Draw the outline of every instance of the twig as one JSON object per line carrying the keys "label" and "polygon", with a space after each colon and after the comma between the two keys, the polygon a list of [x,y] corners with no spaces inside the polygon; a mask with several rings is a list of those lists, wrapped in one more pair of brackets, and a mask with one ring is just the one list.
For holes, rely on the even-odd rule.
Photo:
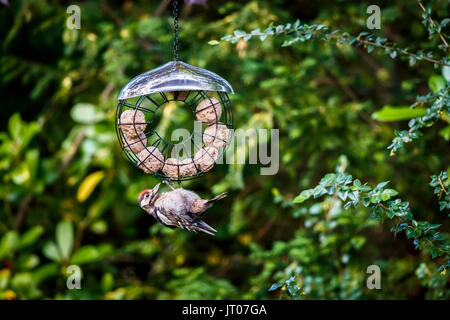
{"label": "twig", "polygon": [[155,12],[154,16],[156,17],[160,17],[170,3],[172,1],[168,0],[163,0],[160,4]]}
{"label": "twig", "polygon": [[78,250],[79,249],[81,245],[81,241],[83,237],[84,232],[89,225],[90,221],[91,220],[89,216],[87,216],[82,220],[81,220],[76,231],[74,243],[74,251]]}
{"label": "twig", "polygon": [[81,145],[85,138],[85,135],[82,131],[76,138],[71,148],[67,157],[65,157],[61,166],[59,169],[59,173],[60,175],[65,172],[75,157]]}
{"label": "twig", "polygon": [[[419,57],[418,55],[407,51],[406,49],[400,49],[400,53],[414,58],[417,60],[424,60],[436,64],[443,66],[450,66],[450,64],[443,61],[424,56]],[[359,36],[355,38],[355,42],[366,45],[371,45],[377,48],[380,48],[392,50],[396,48],[393,46],[385,45],[368,40],[361,39]],[[261,32],[252,32],[251,35],[254,36],[267,36],[268,34]],[[330,34],[328,38],[339,39],[343,36],[340,34]],[[281,30],[276,34],[288,34],[288,30]],[[303,33],[297,30],[296,32],[299,34]],[[241,38],[244,36],[240,36],[236,38]],[[271,33],[271,35],[275,35],[275,33]],[[317,30],[312,33],[317,33]]]}
{"label": "twig", "polygon": [[[403,54],[411,56],[417,59],[418,60],[422,59],[432,63],[439,64],[445,66],[450,66],[450,64],[445,63],[442,61],[434,59],[428,57],[424,57],[418,58],[418,55],[409,52],[403,49],[401,51]],[[373,45],[373,46],[385,49],[394,49],[392,48],[394,47],[385,45],[379,44],[375,44],[377,43],[368,40],[364,40],[360,39],[357,38],[356,42],[357,41],[360,43],[368,45]]]}
{"label": "twig", "polygon": [[107,2],[108,1],[101,1],[101,10],[109,16],[112,16],[116,23],[116,25],[121,26],[123,25],[123,21],[121,17],[117,14],[115,13],[118,11],[113,10]]}
{"label": "twig", "polygon": [[[439,35],[444,44],[447,49],[449,48],[449,46],[447,42],[441,33],[442,32],[438,32]],[[423,12],[427,13],[427,12],[421,1],[419,0],[418,3],[421,8],[423,11]],[[429,19],[430,23],[433,27],[437,27],[436,26],[432,18],[429,15]]]}
{"label": "twig", "polygon": [[30,204],[34,197],[33,194],[27,194],[23,199],[20,204],[18,212],[16,216],[16,218],[14,226],[15,230],[18,230],[20,227],[24,217],[30,206]]}
{"label": "twig", "polygon": [[111,83],[108,83],[103,91],[102,90],[101,97],[102,101],[106,101],[109,97],[112,91],[115,87],[115,85]]}
{"label": "twig", "polygon": [[388,210],[390,209],[381,203],[379,203],[376,205],[383,209],[387,211]]}
{"label": "twig", "polygon": [[439,199],[441,196],[443,191],[446,195],[448,192],[444,185],[443,184],[441,177],[438,177],[438,181],[440,185],[442,190],[441,191],[439,194]]}
{"label": "twig", "polygon": [[6,216],[8,220],[8,224],[12,227],[14,225],[13,220],[14,222],[14,219],[12,211],[10,202],[8,200],[6,194],[7,194],[6,192],[3,198],[5,206],[5,210]]}
{"label": "twig", "polygon": [[273,218],[269,220],[268,220],[263,227],[264,228],[260,228],[255,237],[256,240],[260,240],[270,229],[273,225],[275,221],[275,219]]}
{"label": "twig", "polygon": [[325,71],[331,80],[333,82],[339,86],[349,98],[353,101],[358,101],[359,99],[355,92],[346,84],[344,83],[333,75],[331,72],[327,71]]}

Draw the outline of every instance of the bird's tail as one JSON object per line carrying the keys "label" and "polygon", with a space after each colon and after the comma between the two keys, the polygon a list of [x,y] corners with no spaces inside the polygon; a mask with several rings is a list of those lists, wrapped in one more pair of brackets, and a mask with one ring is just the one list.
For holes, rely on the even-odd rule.
{"label": "bird's tail", "polygon": [[226,197],[227,195],[227,193],[225,192],[222,193],[209,200],[208,199],[208,203],[213,203]]}
{"label": "bird's tail", "polygon": [[194,225],[194,228],[193,228],[195,232],[203,232],[213,236],[215,236],[216,230],[201,220],[197,220]]}

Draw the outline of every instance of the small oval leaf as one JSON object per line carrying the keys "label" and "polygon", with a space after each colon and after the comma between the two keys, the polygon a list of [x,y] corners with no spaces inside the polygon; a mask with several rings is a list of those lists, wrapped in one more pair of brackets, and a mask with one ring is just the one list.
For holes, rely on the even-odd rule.
{"label": "small oval leaf", "polygon": [[80,185],[77,192],[77,200],[80,202],[84,202],[90,195],[98,184],[104,177],[104,172],[102,171],[98,171],[93,173],[92,173],[85,178]]}

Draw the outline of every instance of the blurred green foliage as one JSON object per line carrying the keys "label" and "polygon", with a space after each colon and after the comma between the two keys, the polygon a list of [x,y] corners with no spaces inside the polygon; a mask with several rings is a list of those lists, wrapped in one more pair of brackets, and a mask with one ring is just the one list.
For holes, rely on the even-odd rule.
{"label": "blurred green foliage", "polygon": [[[166,1],[86,1],[78,3],[81,9],[81,29],[66,29],[67,4],[46,0],[22,1],[0,6],[0,91],[2,99],[0,141],[0,299],[285,299],[364,299],[449,298],[448,231],[450,138],[448,106],[449,68],[423,59],[431,57],[447,64],[448,49],[442,44],[440,35],[448,39],[447,0],[424,1],[425,14],[416,1],[380,1],[382,26],[366,35],[367,1],[208,1],[208,6],[183,7],[180,28],[180,60],[218,73],[231,82],[237,94],[231,96],[236,128],[280,128],[280,169],[276,176],[261,176],[259,165],[218,165],[202,179],[182,183],[204,196],[228,190],[230,196],[212,208],[204,219],[218,230],[216,238],[162,227],[138,207],[136,198],[140,191],[158,182],[127,162],[115,138],[114,119],[117,93],[132,77],[172,59],[171,11]],[[297,28],[314,25],[313,31],[339,30],[345,41],[316,36],[300,29],[285,36],[284,31],[299,18]],[[368,290],[366,268],[374,263],[382,269],[382,290]],[[66,268],[72,264],[82,267],[81,290],[68,290]],[[253,30],[268,30],[275,36],[252,40],[244,35]],[[442,244],[437,252],[422,243],[439,234],[433,241]],[[234,43],[217,41],[227,35],[240,37]],[[402,50],[385,50],[376,46],[388,44]],[[409,218],[407,226],[396,220],[405,214]],[[363,40],[376,43],[372,45],[355,40],[362,33]],[[393,140],[395,155],[386,150]],[[388,189],[381,181],[390,181]]]}

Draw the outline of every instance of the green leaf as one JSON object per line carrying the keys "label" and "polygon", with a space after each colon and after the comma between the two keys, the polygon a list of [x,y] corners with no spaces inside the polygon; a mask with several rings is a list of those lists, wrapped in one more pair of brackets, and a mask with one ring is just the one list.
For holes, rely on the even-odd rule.
{"label": "green leaf", "polygon": [[348,195],[348,191],[345,191],[339,190],[337,194],[340,199],[344,201],[346,200]]}
{"label": "green leaf", "polygon": [[363,206],[368,207],[370,204],[370,198],[368,197],[363,197],[361,201],[363,205]]}
{"label": "green leaf", "polygon": [[214,46],[219,44],[220,42],[216,40],[212,40],[208,42],[209,45]]}
{"label": "green leaf", "polygon": [[382,191],[381,198],[384,202],[385,201],[389,199],[390,199],[390,197],[387,193],[383,192]]}
{"label": "green leaf", "polygon": [[20,139],[21,132],[24,130],[22,130],[23,126],[23,123],[21,119],[20,114],[16,112],[9,118],[8,124],[8,128],[11,135],[14,140],[16,140]]}
{"label": "green leaf", "polygon": [[270,288],[269,287],[268,291],[272,291],[276,290],[284,285],[281,283],[275,283],[273,284],[272,284]]}
{"label": "green leaf", "polygon": [[412,238],[416,238],[420,236],[421,232],[419,229],[416,229],[412,227],[410,227],[405,230],[405,231],[408,239]]}
{"label": "green leaf", "polygon": [[30,181],[30,177],[31,177],[29,168],[28,167],[25,162],[22,162],[12,170],[11,175],[12,180],[18,185],[24,185]]}
{"label": "green leaf", "polygon": [[100,255],[96,247],[91,245],[87,245],[82,247],[71,256],[70,262],[73,264],[80,265],[93,262],[97,260],[100,256]]}
{"label": "green leaf", "polygon": [[35,226],[29,230],[24,233],[20,239],[19,248],[23,249],[31,245],[37,241],[44,231],[44,228],[41,226]]}
{"label": "green leaf", "polygon": [[450,141],[450,125],[447,126],[439,131],[439,133],[446,141]]}
{"label": "green leaf", "polygon": [[435,93],[444,88],[446,84],[446,81],[443,76],[439,75],[432,75],[428,80],[428,84],[430,89]]}
{"label": "green leaf", "polygon": [[107,223],[103,220],[99,220],[97,221],[96,221],[91,224],[89,229],[94,233],[99,234],[105,234],[107,231],[108,227]]}
{"label": "green leaf", "polygon": [[308,199],[311,195],[312,194],[312,190],[304,190],[295,198],[294,198],[293,202],[296,203],[301,203]]}
{"label": "green leaf", "polygon": [[432,259],[433,259],[441,255],[442,253],[438,248],[434,247],[431,248],[431,253]]}
{"label": "green leaf", "polygon": [[389,199],[394,196],[398,195],[398,192],[396,190],[392,189],[384,189],[381,195],[382,200],[385,201]]}
{"label": "green leaf", "polygon": [[103,292],[104,293],[105,293],[113,289],[114,285],[114,278],[112,274],[110,273],[106,273],[102,276],[101,283],[101,288]]}
{"label": "green leaf", "polygon": [[440,26],[442,27],[446,27],[448,23],[449,25],[450,21],[450,18],[446,18],[444,19],[440,22]]}
{"label": "green leaf", "polygon": [[43,250],[43,254],[49,259],[55,262],[60,262],[63,260],[62,259],[61,255],[57,246],[54,242],[48,242],[44,245]]}
{"label": "green leaf", "polygon": [[15,250],[17,246],[19,241],[17,232],[13,231],[8,231],[8,232],[4,234],[1,240],[0,245],[0,261],[5,257],[12,254]]}
{"label": "green leaf", "polygon": [[34,268],[39,265],[40,261],[39,257],[37,255],[33,254],[24,254],[26,255],[21,255],[19,259],[18,260],[17,265],[20,267],[18,268],[30,270]]}
{"label": "green leaf", "polygon": [[387,105],[380,110],[372,114],[372,118],[376,120],[383,121],[387,122],[392,121],[406,120],[422,116],[426,114],[426,108],[411,108],[408,106],[401,106],[399,107]]}
{"label": "green leaf", "polygon": [[389,182],[390,181],[387,181],[379,183],[376,187],[376,189],[380,189],[385,187]]}
{"label": "green leaf", "polygon": [[35,270],[32,274],[32,280],[38,285],[45,280],[49,278],[51,278],[59,274],[60,269],[60,265],[56,263],[48,263],[44,265]]}
{"label": "green leaf", "polygon": [[395,216],[395,211],[394,211],[390,209],[386,211],[386,216],[391,219]]}
{"label": "green leaf", "polygon": [[27,151],[25,156],[27,165],[30,175],[31,181],[35,180],[39,162],[39,150],[37,149],[32,149]]}
{"label": "green leaf", "polygon": [[302,195],[299,195],[295,197],[293,201],[293,202],[299,204],[297,203],[301,203],[303,202],[307,199],[306,197]]}
{"label": "green leaf", "polygon": [[56,241],[58,245],[59,251],[61,254],[62,258],[67,259],[70,255],[72,251],[73,243],[73,227],[71,222],[69,221],[63,221],[59,223],[58,224],[56,228]]}
{"label": "green leaf", "polygon": [[448,66],[444,66],[442,69],[442,74],[446,81],[449,82],[450,82],[450,67]]}
{"label": "green leaf", "polygon": [[332,185],[334,182],[336,178],[336,174],[332,173],[328,173],[330,174],[327,174],[321,179],[320,184],[322,184],[326,186]]}
{"label": "green leaf", "polygon": [[92,104],[86,103],[77,103],[71,110],[70,114],[73,120],[80,123],[87,124],[95,123],[105,119],[105,114],[102,112]]}

